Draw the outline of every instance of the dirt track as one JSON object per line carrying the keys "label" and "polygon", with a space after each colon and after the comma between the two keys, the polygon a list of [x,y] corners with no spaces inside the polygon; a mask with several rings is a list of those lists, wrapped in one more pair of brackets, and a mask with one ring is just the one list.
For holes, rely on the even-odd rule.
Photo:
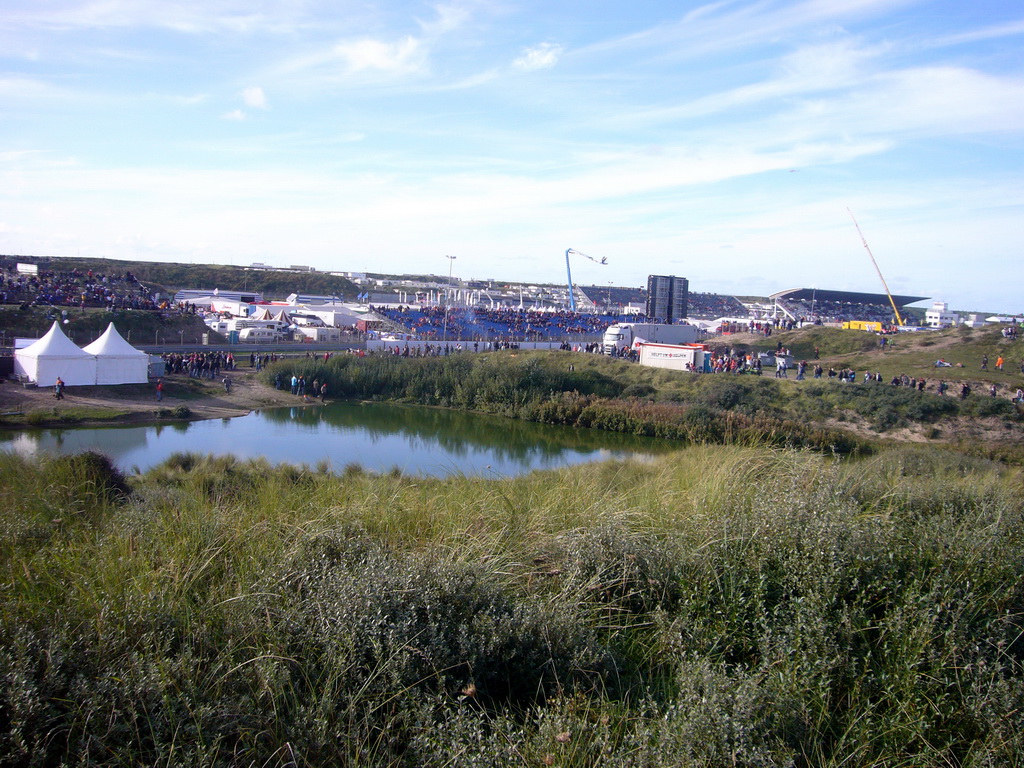
{"label": "dirt track", "polygon": [[199,382],[182,375],[165,377],[164,397],[160,403],[156,398],[155,381],[141,385],[67,387],[63,401],[55,400],[52,387],[27,387],[12,381],[0,382],[0,414],[28,414],[34,413],[53,414],[55,421],[59,421],[59,411],[86,409],[121,411],[126,414],[117,421],[144,421],[155,419],[160,411],[186,406],[192,414],[192,418],[220,418],[241,415],[257,408],[296,404],[303,402],[284,390],[278,391],[259,380],[254,370],[243,368],[228,373],[232,383],[231,392],[226,393],[220,380]]}

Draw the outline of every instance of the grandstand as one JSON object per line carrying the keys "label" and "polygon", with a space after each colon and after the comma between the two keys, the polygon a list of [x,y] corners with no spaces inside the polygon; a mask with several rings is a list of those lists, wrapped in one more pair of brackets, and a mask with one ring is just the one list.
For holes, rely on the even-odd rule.
{"label": "grandstand", "polygon": [[583,292],[590,301],[597,306],[611,312],[628,312],[631,307],[642,311],[646,301],[646,290],[642,288],[637,288],[606,286],[582,286],[577,285],[576,289]]}
{"label": "grandstand", "polygon": [[698,319],[715,319],[725,317],[740,317],[745,316],[749,313],[742,303],[735,297],[709,293],[698,293],[690,292],[688,300],[688,317]]}
{"label": "grandstand", "polygon": [[447,327],[447,338],[451,340],[474,341],[549,341],[570,338],[594,340],[599,339],[608,325],[628,319],[624,314],[588,314],[566,310],[554,311],[541,311],[513,308],[489,309],[480,307],[470,308],[454,307],[448,309],[446,323],[444,306],[424,307],[374,307],[375,312],[406,329],[420,339],[440,341]]}
{"label": "grandstand", "polygon": [[129,271],[110,273],[79,269],[55,270],[37,265],[31,273],[21,273],[18,268],[22,257],[0,255],[0,304],[17,304],[23,307],[40,306],[91,308],[147,310],[155,308],[152,292]]}
{"label": "grandstand", "polygon": [[[798,288],[775,293],[769,297],[782,312],[792,320],[828,324],[835,324],[856,320],[876,321],[889,324],[894,322],[893,309],[887,294],[879,294],[831,290]],[[901,309],[910,304],[924,301],[929,297],[892,295],[892,302]]]}
{"label": "grandstand", "polygon": [[[588,286],[584,287],[576,286],[581,290],[599,307],[611,312],[629,313],[633,309],[641,313],[646,304],[647,290],[642,288]],[[711,319],[728,316],[745,316],[748,312],[735,297],[710,293],[697,293],[690,291],[688,295],[688,316],[692,318]]]}

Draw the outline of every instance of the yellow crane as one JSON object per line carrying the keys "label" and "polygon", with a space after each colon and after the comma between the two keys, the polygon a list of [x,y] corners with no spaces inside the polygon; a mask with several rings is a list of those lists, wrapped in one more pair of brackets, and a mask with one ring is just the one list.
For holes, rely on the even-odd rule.
{"label": "yellow crane", "polygon": [[901,316],[891,293],[866,240],[852,212],[849,208],[847,209],[860,236],[863,244],[868,253],[872,263],[882,283],[891,305],[898,325],[903,327],[905,324]]}

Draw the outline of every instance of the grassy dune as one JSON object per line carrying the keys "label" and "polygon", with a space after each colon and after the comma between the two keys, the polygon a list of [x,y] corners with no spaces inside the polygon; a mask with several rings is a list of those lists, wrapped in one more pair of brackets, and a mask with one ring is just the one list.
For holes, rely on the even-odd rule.
{"label": "grassy dune", "polygon": [[1024,761],[1020,713],[1024,700],[1023,486],[1018,469],[934,449],[903,447],[845,463],[814,453],[766,447],[699,445],[649,464],[606,463],[514,479],[414,479],[347,469],[340,477],[320,470],[178,456],[143,476],[123,478],[95,456],[31,461],[0,453],[3,501],[0,534],[0,765],[244,765],[459,766],[1008,765]]}

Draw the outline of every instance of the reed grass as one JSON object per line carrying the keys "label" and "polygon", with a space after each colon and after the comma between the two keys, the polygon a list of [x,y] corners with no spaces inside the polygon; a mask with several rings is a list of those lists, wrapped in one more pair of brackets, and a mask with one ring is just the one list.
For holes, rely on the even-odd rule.
{"label": "reed grass", "polygon": [[610,462],[513,478],[412,478],[349,467],[340,473],[180,454],[144,475],[123,477],[97,457],[73,461],[0,454],[0,678],[0,765],[561,765],[565,766],[1002,765],[1024,761],[1020,713],[1024,700],[1023,480],[1017,468],[930,448],[897,448],[855,461],[762,445],[700,445],[645,463]]}

